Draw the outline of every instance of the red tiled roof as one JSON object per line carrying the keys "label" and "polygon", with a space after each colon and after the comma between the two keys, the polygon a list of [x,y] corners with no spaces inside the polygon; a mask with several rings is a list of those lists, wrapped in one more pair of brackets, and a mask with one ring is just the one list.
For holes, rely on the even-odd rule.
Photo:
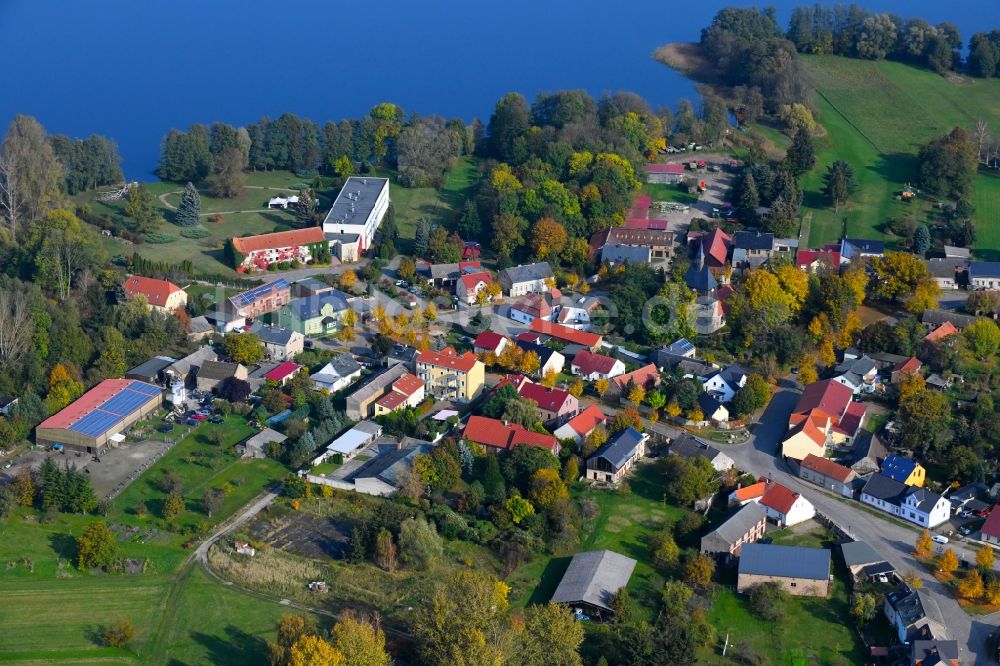
{"label": "red tiled roof", "polygon": [[648,210],[650,207],[653,199],[647,195],[637,195],[634,199],[629,217],[640,218],[648,217]]}
{"label": "red tiled roof", "polygon": [[438,367],[442,367],[459,370],[463,372],[468,372],[473,369],[478,361],[475,356],[470,350],[458,356],[454,347],[449,346],[438,352],[430,350],[426,350],[420,353],[416,358],[417,363],[424,363]]}
{"label": "red tiled roof", "polygon": [[473,344],[475,348],[489,350],[495,352],[506,338],[495,332],[490,330],[486,330],[479,334],[476,338]]}
{"label": "red tiled roof", "polygon": [[846,483],[855,473],[853,470],[823,457],[817,456],[813,454],[809,454],[802,460],[801,465],[806,468],[812,470],[829,478],[833,478],[842,483]]}
{"label": "red tiled roof", "polygon": [[567,401],[572,399],[572,395],[563,390],[546,387],[540,384],[532,383],[528,383],[521,386],[519,392],[519,396],[523,398],[532,400],[537,403],[538,407],[548,411],[559,412]]}
{"label": "red tiled roof", "polygon": [[280,381],[296,372],[302,367],[290,361],[286,361],[277,365],[276,367],[264,374],[264,378],[276,381]]}
{"label": "red tiled roof", "polygon": [[123,379],[107,379],[92,388],[79,398],[68,405],[60,411],[44,420],[38,427],[43,428],[67,428],[104,405],[107,401],[133,384],[140,385],[146,384],[137,380]]}
{"label": "red tiled roof", "polygon": [[898,372],[908,374],[917,372],[922,366],[922,362],[916,357],[911,357],[911,358],[897,365],[893,370],[893,372]]}
{"label": "red tiled roof", "polygon": [[407,397],[411,396],[422,387],[424,386],[424,382],[416,376],[410,373],[405,373],[396,380],[392,385],[393,391],[397,392]]}
{"label": "red tiled roof", "polygon": [[719,265],[725,264],[732,241],[732,237],[720,228],[716,228],[708,234],[704,235],[701,240],[706,256],[711,258]]}
{"label": "red tiled roof", "polygon": [[630,382],[634,385],[649,389],[652,386],[658,386],[660,382],[660,376],[657,368],[654,364],[650,364],[632,372],[612,378],[611,381],[623,391],[626,389]]}
{"label": "red tiled roof", "polygon": [[541,340],[541,336],[537,334],[528,332],[523,332],[514,337],[516,341],[539,344]]}
{"label": "red tiled roof", "polygon": [[155,306],[163,306],[171,294],[182,290],[171,282],[137,275],[133,275],[126,278],[123,287],[127,296],[132,297],[138,294],[144,295],[148,303]]}
{"label": "red tiled roof", "polygon": [[532,383],[530,379],[521,374],[507,374],[490,390],[490,395],[494,395],[505,386],[509,385],[513,386],[516,391],[520,391],[520,388],[526,383]]}
{"label": "red tiled roof", "polygon": [[959,332],[957,328],[949,321],[946,321],[936,329],[925,336],[924,340],[928,342],[936,342]]}
{"label": "red tiled roof", "polygon": [[591,433],[596,427],[608,421],[608,417],[595,405],[592,404],[585,409],[566,423],[569,427],[581,436],[585,437]]}
{"label": "red tiled roof", "polygon": [[593,353],[587,350],[583,350],[576,355],[573,360],[572,365],[578,368],[582,374],[590,374],[596,372],[606,375],[611,372],[615,365],[618,361],[611,357],[600,354]]}
{"label": "red tiled roof", "polygon": [[652,230],[663,231],[667,230],[668,224],[668,220],[663,220],[639,218],[628,218],[623,226],[625,229]]}
{"label": "red tiled roof", "polygon": [[471,260],[467,261],[461,261],[458,263],[459,271],[462,272],[466,271],[468,269],[474,268],[478,269],[481,268],[481,262],[478,260]]}
{"label": "red tiled roof", "polygon": [[390,391],[376,401],[377,404],[391,411],[394,410],[404,403],[408,396],[406,396],[396,391]]}
{"label": "red tiled roof", "polygon": [[558,440],[553,436],[526,430],[522,426],[515,424],[505,424],[499,420],[481,416],[473,415],[469,419],[463,434],[465,439],[486,446],[508,450],[518,445],[526,445],[553,450],[558,450]]}
{"label": "red tiled roof", "polygon": [[512,304],[510,308],[515,308],[536,317],[545,317],[551,315],[552,309],[545,297],[541,294],[535,293],[530,293],[519,299]]}
{"label": "red tiled roof", "polygon": [[840,264],[840,254],[839,250],[834,250],[822,249],[818,250],[814,249],[801,249],[797,251],[796,259],[797,265],[801,268],[807,267],[818,259],[827,258],[831,267],[838,267]]}
{"label": "red tiled roof", "polygon": [[297,247],[309,244],[326,242],[322,226],[305,228],[246,237],[234,237],[232,241],[234,248],[240,253],[245,255],[257,251],[290,247]]}
{"label": "red tiled roof", "polygon": [[858,402],[851,402],[835,428],[839,431],[853,437],[859,428],[866,412],[866,404]]}
{"label": "red tiled roof", "polygon": [[769,507],[782,514],[787,514],[791,509],[794,503],[801,495],[778,483],[775,482],[770,484],[761,499],[760,504]]}
{"label": "red tiled roof", "polygon": [[805,387],[801,397],[796,406],[795,413],[804,414],[818,408],[830,416],[835,420],[839,420],[844,414],[850,404],[853,393],[851,389],[831,379],[827,379],[812,383]]}
{"label": "red tiled roof", "polygon": [[492,277],[489,272],[481,271],[481,272],[462,274],[460,279],[468,290],[474,290],[479,283],[489,284],[492,280]]}
{"label": "red tiled roof", "polygon": [[555,323],[536,318],[531,324],[531,331],[537,333],[548,335],[572,344],[578,344],[588,348],[595,348],[601,343],[602,337],[596,334],[577,330]]}
{"label": "red tiled roof", "polygon": [[1000,539],[1000,505],[995,505],[981,528],[982,534],[996,539]]}
{"label": "red tiled roof", "polygon": [[758,499],[764,495],[768,485],[768,481],[761,481],[742,488],[738,488],[733,494],[740,502],[744,502],[756,499]]}

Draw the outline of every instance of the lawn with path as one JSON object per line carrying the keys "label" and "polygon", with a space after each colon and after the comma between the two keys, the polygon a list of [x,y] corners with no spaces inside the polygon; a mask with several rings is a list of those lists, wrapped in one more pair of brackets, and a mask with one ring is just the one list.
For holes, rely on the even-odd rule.
{"label": "lawn with path", "polygon": [[[819,119],[827,134],[817,139],[817,168],[803,178],[804,212],[814,212],[809,244],[814,247],[841,237],[845,219],[848,236],[895,239],[883,233],[882,226],[889,217],[915,216],[922,221],[933,201],[933,197],[906,204],[895,200],[895,194],[907,183],[916,181],[916,155],[922,145],[960,125],[971,132],[979,118],[988,121],[991,127],[1000,127],[1000,81],[959,77],[945,78],[925,69],[890,61],[869,61],[831,56],[802,56],[816,82]],[[988,259],[1000,258],[1000,232],[993,223],[1000,212],[1000,177],[982,172],[976,179],[973,201],[977,209],[977,254]],[[821,193],[826,166],[839,158],[852,164],[858,177],[859,190],[848,205],[835,213]]]}

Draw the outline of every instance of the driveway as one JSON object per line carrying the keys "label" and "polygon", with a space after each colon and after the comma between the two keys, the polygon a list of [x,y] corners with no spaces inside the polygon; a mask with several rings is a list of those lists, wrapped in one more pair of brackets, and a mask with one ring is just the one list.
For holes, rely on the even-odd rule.
{"label": "driveway", "polygon": [[[867,542],[901,572],[914,571],[923,581],[923,595],[929,615],[941,621],[959,643],[961,663],[992,664],[986,655],[986,639],[1000,620],[1000,613],[987,616],[971,616],[962,609],[943,584],[938,581],[913,557],[912,551],[920,530],[915,526],[909,527],[868,512],[859,502],[835,496],[810,483],[800,480],[781,459],[774,455],[785,432],[788,417],[799,397],[797,391],[783,390],[775,395],[754,429],[751,439],[746,444],[735,446],[717,445],[733,458],[740,469],[771,478],[802,494],[821,512],[855,539]],[[975,562],[975,544],[953,539],[950,545],[959,557]]]}

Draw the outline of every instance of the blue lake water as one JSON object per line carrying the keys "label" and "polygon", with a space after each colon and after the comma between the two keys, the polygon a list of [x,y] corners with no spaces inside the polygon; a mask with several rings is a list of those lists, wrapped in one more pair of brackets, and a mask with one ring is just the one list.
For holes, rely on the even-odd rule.
{"label": "blue lake water", "polygon": [[[237,125],[290,111],[318,122],[360,116],[379,101],[393,101],[408,111],[486,121],[497,98],[509,91],[520,91],[531,100],[540,91],[582,87],[597,96],[606,91],[632,90],[656,106],[695,96],[692,84],[650,58],[654,48],[669,41],[693,41],[719,8],[732,5],[775,4],[784,23],[799,1],[783,0],[774,3],[732,2],[509,0],[502,2],[443,0],[362,2],[245,0],[0,0],[0,39],[6,61],[0,118],[3,128],[17,112],[35,115],[50,132],[80,137],[96,132],[117,139],[128,178],[148,178],[157,161],[160,140],[169,128],[223,120]],[[1000,4],[994,0],[953,0],[945,4],[928,0],[872,0],[863,6],[957,24],[965,41],[975,31],[1000,26]]]}

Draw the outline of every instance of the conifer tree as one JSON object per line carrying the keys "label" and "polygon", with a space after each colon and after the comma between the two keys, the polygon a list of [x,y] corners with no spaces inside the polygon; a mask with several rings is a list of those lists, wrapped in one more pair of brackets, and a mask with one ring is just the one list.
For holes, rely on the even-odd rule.
{"label": "conifer tree", "polygon": [[414,254],[419,257],[426,257],[429,251],[431,231],[429,223],[425,220],[420,220],[417,224],[415,233],[414,250]]}
{"label": "conifer tree", "polygon": [[175,221],[178,226],[189,227],[199,225],[200,207],[200,196],[192,183],[188,182],[185,186],[180,205],[178,207],[175,214]]}

